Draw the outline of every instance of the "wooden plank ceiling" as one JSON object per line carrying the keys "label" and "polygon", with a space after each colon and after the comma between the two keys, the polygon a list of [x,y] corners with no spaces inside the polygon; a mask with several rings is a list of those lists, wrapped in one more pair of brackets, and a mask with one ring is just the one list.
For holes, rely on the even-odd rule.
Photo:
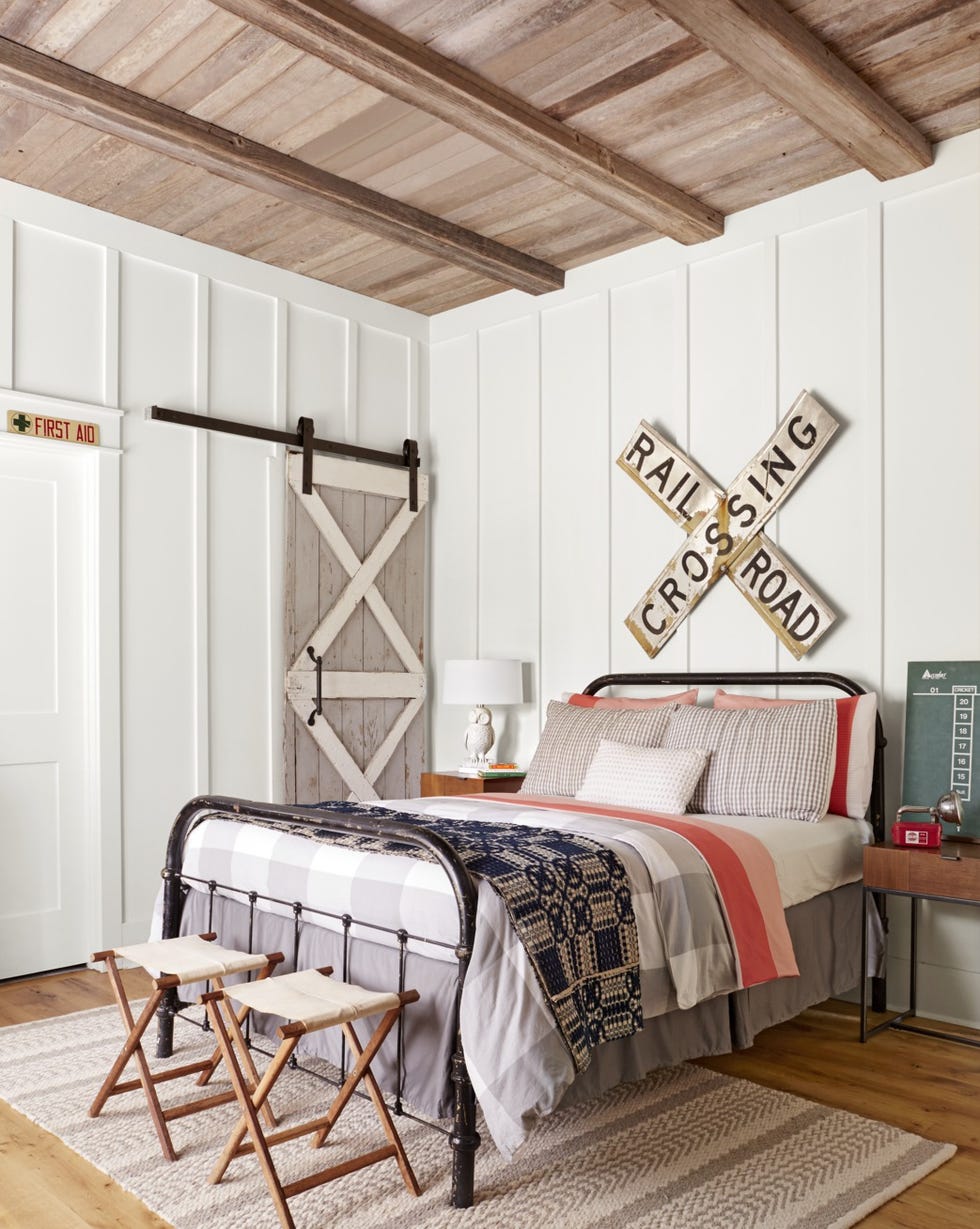
{"label": "wooden plank ceiling", "polygon": [[690,244],[720,232],[724,215],[862,167],[884,179],[929,165],[932,143],[980,126],[980,4],[975,0],[397,0],[215,0],[0,0],[0,176],[422,312],[437,312],[515,286],[535,294],[561,284],[563,269],[666,235]]}

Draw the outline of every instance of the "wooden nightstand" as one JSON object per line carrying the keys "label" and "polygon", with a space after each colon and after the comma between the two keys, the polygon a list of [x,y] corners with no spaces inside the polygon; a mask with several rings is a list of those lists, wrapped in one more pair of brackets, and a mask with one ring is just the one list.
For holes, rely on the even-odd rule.
{"label": "wooden nightstand", "polygon": [[[918,849],[884,844],[865,847],[862,928],[862,972],[867,968],[867,927],[868,911],[875,894],[889,894],[905,896],[911,900],[909,1008],[871,1028],[867,1025],[867,976],[861,978],[861,1042],[885,1028],[891,1028],[935,1036],[980,1048],[980,1040],[904,1022],[916,1013],[918,901],[924,899],[980,906],[980,845],[952,841],[935,850]],[[946,860],[941,855],[959,853],[959,860]]]}
{"label": "wooden nightstand", "polygon": [[524,780],[524,776],[489,778],[480,778],[466,777],[457,772],[422,772],[421,777],[421,797],[490,793],[513,793],[519,790]]}

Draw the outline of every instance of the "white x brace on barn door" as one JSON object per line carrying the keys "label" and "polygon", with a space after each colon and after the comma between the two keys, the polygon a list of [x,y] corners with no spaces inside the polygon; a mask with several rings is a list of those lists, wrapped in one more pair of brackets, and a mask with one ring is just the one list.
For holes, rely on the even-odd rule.
{"label": "white x brace on barn door", "polygon": [[[287,467],[286,655],[285,788],[286,801],[307,802],[351,797],[361,801],[417,795],[423,756],[423,707],[425,692],[422,640],[424,608],[424,528],[422,514],[428,498],[428,476],[418,474],[418,511],[409,508],[407,472],[390,467],[321,455],[313,457],[313,493],[302,493],[302,455],[290,454]],[[319,702],[316,658],[321,658]]]}

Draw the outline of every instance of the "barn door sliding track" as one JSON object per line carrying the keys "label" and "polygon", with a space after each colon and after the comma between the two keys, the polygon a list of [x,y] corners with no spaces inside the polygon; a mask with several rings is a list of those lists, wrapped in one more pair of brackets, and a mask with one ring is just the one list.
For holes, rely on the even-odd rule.
{"label": "barn door sliding track", "polygon": [[170,409],[154,405],[150,407],[149,418],[156,420],[281,444],[297,448],[302,451],[302,493],[310,496],[313,492],[313,456],[315,452],[409,469],[409,511],[418,512],[418,479],[419,457],[417,440],[409,439],[404,441],[401,453],[390,452],[314,437],[314,420],[301,416],[294,432],[261,427],[252,424]]}

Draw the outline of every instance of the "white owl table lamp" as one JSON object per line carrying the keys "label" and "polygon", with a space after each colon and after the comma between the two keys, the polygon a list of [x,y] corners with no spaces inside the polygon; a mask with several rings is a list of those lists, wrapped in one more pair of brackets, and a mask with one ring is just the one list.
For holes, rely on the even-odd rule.
{"label": "white owl table lamp", "polygon": [[460,767],[460,772],[473,773],[490,764],[490,753],[495,737],[489,705],[514,704],[523,702],[523,679],[521,662],[517,660],[487,659],[457,660],[445,661],[442,698],[445,704],[470,705],[469,720],[464,739],[466,757]]}

